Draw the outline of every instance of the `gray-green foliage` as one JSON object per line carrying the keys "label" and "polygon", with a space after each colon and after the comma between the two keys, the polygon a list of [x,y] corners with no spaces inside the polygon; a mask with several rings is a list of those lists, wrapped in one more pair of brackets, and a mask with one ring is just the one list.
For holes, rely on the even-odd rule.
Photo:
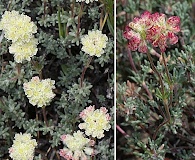
{"label": "gray-green foliage", "polygon": [[96,149],[101,158],[97,159],[99,160],[103,160],[114,159],[114,150],[113,148],[115,147],[113,146],[112,150],[111,148],[110,150],[109,144],[111,143],[111,139],[106,139],[108,140],[104,140],[100,141],[98,147],[97,145],[97,149]]}
{"label": "gray-green foliage", "polygon": [[108,63],[111,58],[113,58],[114,54],[113,56],[113,51],[114,43],[113,39],[109,39],[105,50],[105,54],[102,55],[102,56],[95,60],[95,62],[97,62],[102,66],[100,67],[104,67],[105,64]]}
{"label": "gray-green foliage", "polygon": [[135,138],[134,136],[134,141],[136,142],[138,146],[144,150],[144,153],[134,152],[134,154],[138,155],[144,160],[164,160],[164,156],[166,152],[165,144],[162,144],[162,139],[164,138],[161,134],[158,139],[154,140],[156,141],[149,139],[151,138],[148,138],[146,143],[139,140],[137,136]]}

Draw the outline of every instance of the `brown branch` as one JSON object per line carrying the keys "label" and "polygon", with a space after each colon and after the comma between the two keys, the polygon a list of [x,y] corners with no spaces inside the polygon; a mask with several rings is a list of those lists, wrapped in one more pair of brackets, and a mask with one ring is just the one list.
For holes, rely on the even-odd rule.
{"label": "brown branch", "polygon": [[46,115],[45,106],[43,106],[42,109],[44,121],[47,127],[49,126],[48,123]]}
{"label": "brown branch", "polygon": [[120,126],[116,124],[116,129],[122,134],[126,137],[130,137]]}
{"label": "brown branch", "polygon": [[93,58],[93,56],[90,56],[90,57],[87,64],[84,68],[81,75],[80,84],[81,89],[83,86],[83,82],[85,73],[91,62]]}
{"label": "brown branch", "polygon": [[150,91],[144,81],[143,80],[142,87],[144,88],[148,95],[150,100],[153,100],[153,97]]}
{"label": "brown branch", "polygon": [[133,71],[137,72],[137,70],[133,60],[131,52],[129,48],[127,46],[127,51],[129,59],[130,64],[133,70]]}

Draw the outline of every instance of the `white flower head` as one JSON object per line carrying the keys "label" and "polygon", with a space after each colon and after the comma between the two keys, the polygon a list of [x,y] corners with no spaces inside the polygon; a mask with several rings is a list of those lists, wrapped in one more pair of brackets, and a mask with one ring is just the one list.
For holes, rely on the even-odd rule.
{"label": "white flower head", "polygon": [[104,34],[102,34],[102,32],[98,30],[95,31],[88,31],[88,35],[84,35],[81,39],[82,46],[83,44],[82,51],[83,51],[91,56],[92,56],[96,55],[94,56],[100,57],[104,52],[105,47],[106,49],[107,40],[108,42],[108,37]]}
{"label": "white flower head", "polygon": [[94,141],[84,137],[83,133],[80,131],[78,131],[73,133],[73,136],[68,134],[66,135],[62,135],[61,138],[62,141],[65,146],[64,148],[60,150],[60,156],[61,156],[68,160],[86,160],[90,157],[89,156],[94,154],[94,149],[89,146],[93,146],[95,142]]}
{"label": "white flower head", "polygon": [[10,157],[14,160],[33,160],[35,147],[37,146],[37,144],[36,140],[32,139],[31,140],[31,135],[29,134],[25,134],[27,133],[21,134],[21,133],[19,134],[15,134],[15,135],[12,147],[8,149],[10,150],[9,151]]}
{"label": "white flower head", "polygon": [[96,109],[95,111],[95,106],[89,106],[80,113],[80,118],[82,118],[84,122],[85,123],[80,123],[79,126],[80,129],[84,129],[87,136],[91,136],[90,135],[95,138],[96,136],[98,139],[102,139],[100,138],[104,137],[104,130],[108,131],[111,127],[110,122],[111,117],[110,116],[107,112],[107,109],[104,107],[99,108],[101,109]]}
{"label": "white flower head", "polygon": [[12,54],[14,54],[14,59],[17,63],[21,63],[25,60],[30,61],[32,56],[36,55],[37,51],[38,51],[37,46],[38,42],[37,39],[33,38],[32,37],[29,41],[24,43],[19,41],[19,42],[12,43],[12,44],[9,48],[9,52]]}
{"label": "white flower head", "polygon": [[24,83],[23,87],[26,95],[28,97],[29,101],[33,106],[37,105],[38,107],[42,107],[48,105],[55,96],[55,95],[52,91],[52,89],[55,89],[55,85],[54,87],[55,82],[54,80],[48,79],[40,80],[38,76],[34,77],[33,77],[30,82]]}
{"label": "white flower head", "polygon": [[5,38],[9,39],[7,40],[12,40],[12,42],[20,41],[24,42],[28,42],[32,37],[34,35],[32,34],[37,32],[37,28],[35,24],[32,22],[30,17],[23,14],[19,14],[19,13],[20,12],[12,10],[14,11],[5,11],[5,12],[2,16],[2,18],[0,22],[0,30],[4,30],[5,34]]}

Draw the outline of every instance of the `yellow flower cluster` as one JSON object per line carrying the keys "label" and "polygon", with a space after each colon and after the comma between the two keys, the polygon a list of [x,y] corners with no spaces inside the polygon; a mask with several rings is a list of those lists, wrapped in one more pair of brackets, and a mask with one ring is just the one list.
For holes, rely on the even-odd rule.
{"label": "yellow flower cluster", "polygon": [[76,2],[84,2],[88,4],[89,3],[95,1],[99,1],[97,0],[76,0]]}
{"label": "yellow flower cluster", "polygon": [[14,54],[14,58],[17,63],[22,63],[23,60],[27,60],[30,61],[30,57],[34,56],[37,52],[37,46],[38,42],[35,38],[33,34],[37,32],[37,28],[35,24],[32,22],[30,17],[22,14],[20,14],[18,13],[20,12],[12,10],[14,11],[5,11],[5,12],[2,16],[2,18],[0,22],[0,30],[3,30],[5,35],[5,38],[12,41],[12,45],[10,46],[9,50],[11,54]]}
{"label": "yellow flower cluster", "polygon": [[9,151],[10,157],[14,160],[32,160],[34,156],[34,152],[35,148],[37,145],[37,144],[36,140],[32,139],[31,140],[31,135],[29,134],[23,134],[19,133],[21,134],[15,134],[15,135],[12,147],[8,149],[10,150]]}
{"label": "yellow flower cluster", "polygon": [[66,135],[62,135],[61,138],[62,142],[63,140],[64,145],[68,146],[60,150],[60,156],[64,157],[65,159],[74,160],[80,160],[80,158],[84,160],[87,160],[89,155],[93,155],[94,151],[90,146],[93,146],[95,142],[90,141],[89,139],[84,137],[82,132],[80,131],[78,131],[73,133],[73,136],[68,134]]}
{"label": "yellow flower cluster", "polygon": [[80,123],[79,126],[80,129],[84,129],[87,136],[91,136],[90,135],[95,138],[96,136],[99,139],[103,137],[104,137],[104,130],[108,131],[111,127],[111,125],[109,123],[111,118],[109,114],[107,113],[107,109],[104,107],[99,108],[101,109],[96,109],[95,111],[95,106],[89,106],[80,113],[80,119],[81,117],[84,121],[84,123]]}
{"label": "yellow flower cluster", "polygon": [[55,96],[55,95],[52,91],[52,89],[55,89],[55,85],[54,87],[55,82],[54,80],[48,79],[40,80],[38,76],[34,77],[33,77],[30,82],[24,83],[23,86],[25,93],[28,98],[30,103],[34,106],[37,105],[38,107],[42,107],[48,105]]}
{"label": "yellow flower cluster", "polygon": [[102,32],[98,30],[94,31],[88,31],[88,35],[84,35],[81,39],[81,43],[83,44],[82,51],[83,51],[90,55],[90,56],[94,56],[94,55],[98,57],[100,57],[104,52],[104,48],[106,48],[107,40],[108,42],[108,37],[104,34],[102,34]]}

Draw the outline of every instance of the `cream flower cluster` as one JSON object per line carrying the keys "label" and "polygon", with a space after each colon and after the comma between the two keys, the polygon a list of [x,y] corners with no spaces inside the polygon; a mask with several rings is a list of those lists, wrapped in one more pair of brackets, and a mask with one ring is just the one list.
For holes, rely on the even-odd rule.
{"label": "cream flower cluster", "polygon": [[5,31],[5,38],[9,39],[7,40],[12,40],[12,42],[20,41],[24,42],[28,42],[33,36],[34,35],[32,34],[37,32],[37,28],[35,24],[32,21],[31,23],[31,18],[25,15],[20,15],[18,11],[13,11],[15,10],[11,11],[5,11],[5,12],[2,17],[0,25],[0,29]]}
{"label": "cream flower cluster", "polygon": [[38,107],[42,107],[48,105],[55,96],[55,94],[51,91],[56,87],[54,86],[55,82],[54,80],[48,79],[40,80],[38,76],[34,77],[33,77],[30,82],[24,83],[23,86],[25,93],[28,98],[30,103],[34,106],[37,105]]}
{"label": "cream flower cluster", "polygon": [[60,150],[60,156],[61,156],[68,160],[87,160],[90,155],[93,155],[94,151],[93,148],[91,148],[95,143],[94,141],[84,137],[83,133],[80,131],[78,131],[73,133],[73,136],[68,134],[66,135],[62,135],[61,137],[62,143],[67,146]]}
{"label": "cream flower cluster", "polygon": [[14,54],[14,58],[17,63],[22,63],[22,61],[26,60],[30,61],[30,57],[34,56],[37,52],[37,46],[38,42],[35,38],[33,34],[37,32],[37,28],[35,24],[32,22],[30,17],[22,14],[20,14],[18,13],[20,12],[12,10],[14,11],[5,11],[5,12],[2,16],[2,18],[0,22],[0,30],[3,30],[5,35],[5,38],[12,41],[12,45],[9,48],[10,53],[13,54]]}
{"label": "cream flower cluster", "polygon": [[84,121],[84,123],[80,123],[79,126],[80,129],[84,129],[87,136],[91,136],[90,135],[95,138],[96,136],[99,139],[103,137],[104,137],[104,130],[108,131],[111,127],[111,125],[109,123],[111,118],[109,114],[107,113],[107,109],[104,107],[99,108],[101,109],[96,109],[95,111],[95,106],[89,106],[80,113],[80,119],[81,117]]}
{"label": "cream flower cluster", "polygon": [[98,30],[94,31],[88,31],[88,35],[84,35],[81,39],[82,46],[83,44],[82,51],[83,51],[90,55],[90,56],[94,56],[94,55],[98,57],[100,57],[104,52],[104,48],[106,48],[107,40],[108,42],[108,37],[104,34],[102,34],[102,32]]}
{"label": "cream flower cluster", "polygon": [[9,48],[9,52],[12,54],[14,54],[14,58],[17,63],[21,63],[24,60],[30,61],[30,59],[34,54],[35,56],[38,50],[37,47],[38,42],[37,39],[34,38],[32,39],[28,42],[24,43],[17,42],[13,43],[12,44]]}
{"label": "cream flower cluster", "polygon": [[31,140],[31,135],[29,134],[23,134],[19,133],[21,134],[15,134],[15,135],[12,147],[8,149],[10,150],[9,151],[10,157],[14,160],[32,160],[34,156],[34,152],[35,148],[37,145],[37,144],[36,140],[32,139]]}
{"label": "cream flower cluster", "polygon": [[76,0],[76,2],[83,2],[87,3],[87,4],[91,2],[97,1],[99,0]]}

